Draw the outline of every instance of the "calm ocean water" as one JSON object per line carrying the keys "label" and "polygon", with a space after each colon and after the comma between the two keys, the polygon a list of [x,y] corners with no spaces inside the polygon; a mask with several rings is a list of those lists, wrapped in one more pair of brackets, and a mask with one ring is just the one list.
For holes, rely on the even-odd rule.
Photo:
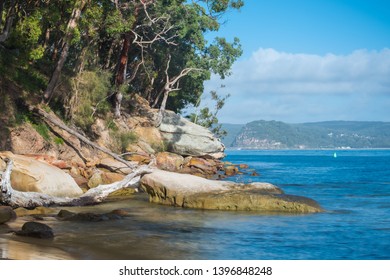
{"label": "calm ocean water", "polygon": [[[260,179],[277,185],[283,189],[286,193],[307,196],[319,202],[327,212],[322,214],[296,216],[252,217],[246,226],[249,236],[255,240],[250,255],[255,258],[278,259],[390,259],[390,150],[348,150],[336,151],[338,157],[334,157],[334,151],[322,150],[320,151],[230,151],[226,160],[236,163],[247,163],[261,174]],[[239,180],[249,181],[254,179],[243,176]]]}
{"label": "calm ocean water", "polygon": [[263,181],[272,183],[282,188],[286,193],[306,196],[317,200],[327,212],[319,214],[289,215],[195,210],[150,204],[144,194],[135,199],[103,204],[93,208],[73,208],[68,210],[104,212],[119,208],[127,210],[130,214],[127,219],[94,223],[76,222],[59,222],[54,219],[46,221],[54,228],[57,237],[52,241],[40,241],[35,244],[27,244],[21,237],[9,236],[0,240],[0,252],[4,258],[45,258],[106,259],[264,259],[300,260],[357,259],[365,260],[390,259],[390,150],[345,150],[337,152],[337,158],[333,156],[334,151],[228,151],[226,160],[235,163],[246,163],[261,176],[240,175],[229,179],[240,182]]}

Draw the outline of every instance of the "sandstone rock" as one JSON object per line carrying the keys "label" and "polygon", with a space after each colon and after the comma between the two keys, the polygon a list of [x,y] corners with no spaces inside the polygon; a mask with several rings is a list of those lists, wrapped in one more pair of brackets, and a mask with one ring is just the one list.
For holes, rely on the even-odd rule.
{"label": "sandstone rock", "polygon": [[88,181],[87,186],[88,184],[88,188],[94,188],[101,184],[102,184],[102,180],[101,173],[102,172],[98,171],[96,172],[92,175]]}
{"label": "sandstone rock", "polygon": [[27,222],[22,226],[22,230],[16,232],[16,235],[23,236],[38,238],[45,239],[50,239],[54,237],[54,234],[52,228],[45,224],[37,222]]}
{"label": "sandstone rock", "polygon": [[48,207],[37,207],[33,209],[27,209],[22,207],[18,207],[20,208],[15,209],[15,212],[18,217],[28,216],[37,215],[47,215],[55,213],[56,211],[55,209]]}
{"label": "sandstone rock", "polygon": [[132,169],[127,166],[127,165],[112,158],[103,158],[98,165],[109,170],[116,173],[121,173],[126,175],[132,172]]}
{"label": "sandstone rock", "polygon": [[83,176],[71,173],[70,174],[75,181],[77,185],[81,188],[85,188],[88,187],[88,180],[84,177]]}
{"label": "sandstone rock", "polygon": [[109,184],[123,180],[125,176],[122,174],[120,174],[112,172],[105,172],[98,170],[97,170],[88,181],[88,186],[89,188],[93,188],[98,186],[102,184]]}
{"label": "sandstone rock", "polygon": [[239,171],[237,167],[233,165],[228,165],[230,166],[226,166],[224,169],[225,175],[229,176],[233,176],[237,174],[238,174]]}
{"label": "sandstone rock", "polygon": [[205,173],[201,170],[197,168],[185,166],[176,172],[183,174],[190,174],[196,176],[202,177],[205,178],[209,177],[208,174]]}
{"label": "sandstone rock", "polygon": [[[164,146],[164,143],[163,138],[158,128],[157,128],[153,126],[139,126],[134,129],[134,131],[140,140],[141,139],[143,140],[139,142],[145,142],[154,150],[162,150]],[[141,144],[141,148],[143,149],[146,147],[142,147],[143,143],[139,143],[140,146]],[[146,150],[143,151],[147,152]]]}
{"label": "sandstone rock", "polygon": [[184,160],[185,159],[181,156],[173,153],[165,152],[161,152],[156,155],[156,164],[158,168],[163,170],[170,171],[177,171],[182,167]]}
{"label": "sandstone rock", "polygon": [[58,219],[65,221],[69,221],[90,222],[99,222],[104,221],[121,219],[124,215],[123,212],[119,211],[113,211],[109,213],[104,214],[96,213],[91,213],[87,212],[83,213],[76,213],[66,210],[60,210],[60,211],[57,215]]}
{"label": "sandstone rock", "polygon": [[162,136],[167,147],[168,151],[182,155],[203,156],[208,155],[215,158],[220,158],[224,157],[224,145],[216,138],[213,135],[209,130],[201,126],[195,124],[170,111],[166,111],[159,129],[160,129]]}
{"label": "sandstone rock", "polygon": [[125,160],[136,162],[140,164],[149,164],[151,160],[151,157],[148,155],[144,153],[134,153],[132,154],[126,155],[124,156]]}
{"label": "sandstone rock", "polygon": [[16,214],[11,207],[7,206],[0,206],[0,224],[6,223],[10,221],[15,219],[17,215]]}
{"label": "sandstone rock", "polygon": [[202,171],[207,174],[214,174],[217,172],[217,168],[216,164],[211,162],[211,161],[201,158],[197,157],[194,157],[190,159],[190,161],[186,164],[190,167],[194,167],[201,170]]}
{"label": "sandstone rock", "polygon": [[71,169],[71,166],[66,162],[62,160],[58,160],[55,156],[43,154],[24,154],[24,156],[32,158],[39,161],[44,162],[50,165],[55,166],[61,169]]}
{"label": "sandstone rock", "polygon": [[250,167],[246,164],[239,164],[239,168],[242,169],[247,169]]}
{"label": "sandstone rock", "polygon": [[[58,161],[54,165],[64,166],[64,162],[60,161],[70,162],[72,161],[83,165],[83,159],[76,153],[74,149],[66,144],[54,144],[53,141],[57,136],[53,134],[49,131],[48,134],[51,140],[49,141],[45,140],[30,123],[25,123],[11,129],[8,141],[9,150],[16,154],[45,154],[45,156],[52,157]],[[80,141],[75,137],[56,127],[56,132],[72,146],[80,150],[85,157],[90,153],[87,150],[86,146],[81,146]]]}
{"label": "sandstone rock", "polygon": [[110,193],[108,197],[113,198],[123,198],[130,197],[135,194],[138,190],[139,189],[131,188],[125,188],[118,190],[111,193]]}
{"label": "sandstone rock", "polygon": [[29,123],[25,123],[13,129],[10,134],[10,141],[12,148],[12,152],[20,154],[34,154],[38,153],[42,151],[47,151],[51,148],[49,144]]}
{"label": "sandstone rock", "polygon": [[14,162],[14,166],[11,175],[11,183],[13,188],[20,191],[30,192],[38,192],[60,197],[73,197],[82,195],[82,191],[78,186],[71,176],[58,168],[22,155],[16,155],[10,152],[0,152],[0,168],[5,169],[5,162],[1,159],[6,157],[12,159]]}
{"label": "sandstone rock", "polygon": [[272,184],[266,183],[237,184],[233,182],[225,181],[218,181],[210,180],[186,174],[180,174],[159,170],[155,170],[153,173],[144,175],[141,181],[141,188],[148,193],[151,202],[176,206],[181,207],[222,210],[270,211],[282,212],[305,213],[322,212],[321,207],[314,201],[308,198],[283,194],[282,190]]}

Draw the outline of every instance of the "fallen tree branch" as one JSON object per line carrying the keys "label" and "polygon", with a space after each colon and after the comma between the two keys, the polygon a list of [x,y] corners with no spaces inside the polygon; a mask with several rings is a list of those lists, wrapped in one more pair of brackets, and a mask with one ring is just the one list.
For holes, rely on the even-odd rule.
{"label": "fallen tree branch", "polygon": [[15,208],[19,207],[30,208],[34,208],[40,206],[81,206],[95,204],[102,202],[110,194],[118,190],[129,187],[137,188],[141,176],[151,172],[150,166],[145,165],[136,168],[131,174],[129,174],[121,181],[110,184],[100,185],[95,188],[89,190],[81,196],[72,198],[66,197],[57,197],[45,194],[34,192],[22,192],[13,189],[11,183],[11,175],[13,164],[13,160],[6,158],[4,160],[7,165],[5,171],[0,174],[0,187],[1,191],[0,196],[0,204],[4,204]]}
{"label": "fallen tree branch", "polygon": [[68,127],[61,121],[56,119],[42,109],[37,107],[31,106],[30,107],[30,111],[31,111],[36,114],[43,118],[45,122],[49,122],[54,125],[64,130],[72,135],[76,137],[81,141],[104,153],[109,155],[115,159],[123,163],[127,166],[131,168],[135,168],[137,165],[128,161],[125,160],[118,155],[109,150],[109,149],[99,146],[84,136]]}

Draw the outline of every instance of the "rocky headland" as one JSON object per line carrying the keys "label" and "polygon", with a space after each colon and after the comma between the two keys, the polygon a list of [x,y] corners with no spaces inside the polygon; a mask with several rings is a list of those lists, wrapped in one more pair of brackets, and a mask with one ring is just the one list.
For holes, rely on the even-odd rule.
{"label": "rocky headland", "polygon": [[[247,184],[228,181],[228,177],[244,172],[257,176],[247,165],[235,165],[223,161],[225,146],[206,129],[192,123],[173,112],[167,111],[160,126],[155,126],[155,119],[158,112],[148,107],[141,97],[137,97],[138,114],[126,115],[120,119],[105,120],[97,119],[91,129],[94,136],[93,144],[103,149],[97,149],[51,122],[46,122],[48,129],[46,137],[42,136],[32,124],[27,122],[14,127],[7,127],[7,138],[3,139],[0,155],[1,183],[4,183],[4,173],[10,159],[13,163],[10,184],[14,190],[24,193],[37,193],[67,199],[76,198],[97,187],[121,182],[137,167],[147,165],[149,169],[129,188],[122,188],[110,194],[111,199],[120,199],[138,192],[147,193],[150,202],[177,207],[216,210],[292,213],[312,213],[324,211],[316,202],[308,198],[285,194],[280,188],[271,184],[259,182]],[[18,217],[41,215],[54,215],[49,208],[33,206],[36,210],[7,206],[3,196],[0,211],[0,223],[3,224],[14,220]],[[51,236],[50,230],[40,225],[31,223],[22,229],[13,231],[20,235],[27,235],[28,229],[33,225],[33,232],[30,236]],[[61,213],[56,219],[104,220],[111,215],[101,217],[94,214],[83,216]],[[104,152],[115,150],[116,145],[124,145],[125,152],[121,156],[124,160],[119,160]],[[50,117],[65,125],[53,112],[49,112]],[[120,138],[131,133],[131,142]],[[44,228],[44,233],[35,232],[37,228]],[[111,128],[115,127],[114,134]]]}

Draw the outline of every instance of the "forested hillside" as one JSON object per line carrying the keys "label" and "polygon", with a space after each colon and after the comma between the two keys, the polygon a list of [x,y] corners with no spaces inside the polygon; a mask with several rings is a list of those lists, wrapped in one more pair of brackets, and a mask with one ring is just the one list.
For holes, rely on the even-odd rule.
{"label": "forested hillside", "polygon": [[[26,103],[45,104],[48,109],[52,109],[62,118],[84,130],[88,130],[97,115],[104,116],[112,112],[114,117],[119,118],[123,110],[130,113],[135,109],[131,100],[135,93],[146,99],[150,106],[161,110],[170,109],[178,112],[190,104],[195,104],[203,92],[203,83],[213,73],[223,77],[229,75],[231,66],[241,53],[238,39],[228,43],[224,38],[216,38],[208,43],[205,38],[205,34],[218,30],[224,19],[224,14],[231,10],[239,9],[244,3],[240,0],[221,1],[217,0],[188,1],[180,0],[83,0],[49,1],[12,0],[0,2],[0,64],[1,104],[5,107],[10,107],[11,102],[18,98],[16,111],[24,111]],[[17,117],[10,117],[11,122],[20,121],[17,112],[6,112]]]}
{"label": "forested hillside", "polygon": [[333,148],[390,148],[390,123],[386,122],[333,121],[296,124],[291,124],[275,121],[256,121],[246,124],[239,132],[229,129],[231,125],[223,125],[224,129],[228,130],[228,135],[230,132],[230,138],[224,140],[227,147],[258,149],[288,149]]}

